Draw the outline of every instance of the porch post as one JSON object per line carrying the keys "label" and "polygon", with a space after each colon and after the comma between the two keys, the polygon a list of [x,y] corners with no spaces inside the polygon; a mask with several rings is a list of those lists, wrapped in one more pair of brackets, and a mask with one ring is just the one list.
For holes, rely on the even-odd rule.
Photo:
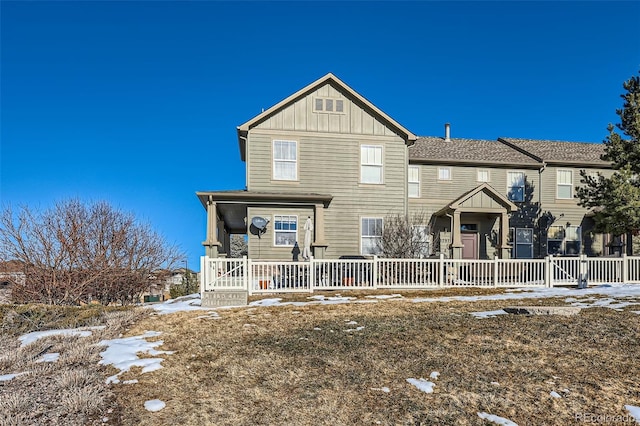
{"label": "porch post", "polygon": [[451,231],[452,233],[452,259],[462,259],[462,251],[463,245],[461,239],[461,212],[457,210],[454,210],[453,215],[453,222]]}
{"label": "porch post", "polygon": [[205,248],[205,255],[211,258],[218,258],[218,250],[221,245],[217,238],[217,228],[218,224],[217,217],[217,209],[216,202],[213,201],[211,195],[207,202],[207,227],[206,240],[202,244]]}
{"label": "porch post", "polygon": [[502,211],[500,219],[499,241],[499,245],[498,247],[501,259],[510,259],[510,247],[508,241],[509,228],[509,224],[508,215],[506,211]]}
{"label": "porch post", "polygon": [[325,251],[328,245],[325,239],[324,211],[324,205],[320,203],[321,204],[315,204],[314,208],[315,216],[315,239],[312,245],[314,249],[314,257],[318,259],[324,259]]}

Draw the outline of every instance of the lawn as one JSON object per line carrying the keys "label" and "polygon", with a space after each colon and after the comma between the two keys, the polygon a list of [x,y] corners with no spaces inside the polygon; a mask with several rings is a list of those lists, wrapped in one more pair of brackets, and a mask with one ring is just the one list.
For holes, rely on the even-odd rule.
{"label": "lawn", "polygon": [[[497,310],[512,305],[566,305],[565,299],[457,301],[414,303],[415,293],[402,300],[364,299],[362,294],[352,294],[369,303],[236,308],[218,310],[218,317],[200,311],[146,316],[126,333],[139,336],[149,329],[163,333],[155,339],[164,341],[160,349],[176,352],[165,356],[162,369],[142,375],[138,368],[122,375],[122,380],[137,379],[139,383],[113,386],[115,406],[108,423],[130,425],[323,425],[381,424],[385,425],[446,424],[465,425],[490,424],[477,413],[499,416],[521,425],[557,425],[578,424],[584,418],[633,421],[624,405],[640,406],[640,317],[637,306],[616,310],[608,308],[588,308],[573,317],[504,315],[479,319],[470,313]],[[422,378],[435,384],[432,393],[426,393],[406,380]],[[160,398],[167,406],[157,413],[144,410],[144,402]],[[447,294],[430,292],[427,296],[486,293],[478,290],[459,290]],[[292,296],[298,300],[306,300],[306,296]]]}

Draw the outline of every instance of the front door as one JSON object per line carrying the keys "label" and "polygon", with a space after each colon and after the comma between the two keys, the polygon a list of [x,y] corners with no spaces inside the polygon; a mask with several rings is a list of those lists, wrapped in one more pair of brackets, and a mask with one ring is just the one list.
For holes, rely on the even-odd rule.
{"label": "front door", "polygon": [[463,245],[462,252],[462,259],[478,259],[478,233],[474,232],[461,232],[461,240]]}

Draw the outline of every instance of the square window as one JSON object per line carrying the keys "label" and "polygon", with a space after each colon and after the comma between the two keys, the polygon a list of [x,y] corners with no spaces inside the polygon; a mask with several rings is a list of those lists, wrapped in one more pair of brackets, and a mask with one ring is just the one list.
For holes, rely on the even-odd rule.
{"label": "square window", "polygon": [[276,215],[274,218],[274,246],[284,246],[288,247],[293,246],[297,240],[297,216],[291,215]]}
{"label": "square window", "polygon": [[489,182],[489,176],[490,178],[489,171],[490,170],[478,170],[477,173],[477,181],[480,182]]}
{"label": "square window", "polygon": [[451,180],[452,178],[451,168],[449,167],[440,167],[438,170],[438,180]]}

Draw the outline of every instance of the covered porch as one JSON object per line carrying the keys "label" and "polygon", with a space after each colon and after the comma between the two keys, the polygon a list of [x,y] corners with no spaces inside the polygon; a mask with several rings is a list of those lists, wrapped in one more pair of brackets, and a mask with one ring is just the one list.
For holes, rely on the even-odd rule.
{"label": "covered porch", "polygon": [[[313,236],[311,247],[314,257],[322,259],[328,244],[325,238],[325,229],[324,214],[332,199],[332,195],[305,193],[282,193],[239,190],[229,191],[204,191],[196,193],[207,214],[206,229],[206,237],[202,244],[205,248],[205,255],[211,258],[228,257],[231,251],[231,234],[247,234],[249,238],[248,243],[250,250],[252,242],[251,231],[252,218],[263,212],[272,212],[281,211],[292,212],[312,218],[314,223]],[[256,235],[259,244],[261,235]]]}
{"label": "covered porch", "polygon": [[463,194],[435,213],[432,218],[432,228],[434,233],[439,234],[439,241],[445,241],[441,246],[441,253],[446,248],[450,257],[454,259],[486,259],[497,257],[504,259],[510,258],[511,248],[509,241],[509,214],[517,210],[517,206],[488,184],[484,183]]}

